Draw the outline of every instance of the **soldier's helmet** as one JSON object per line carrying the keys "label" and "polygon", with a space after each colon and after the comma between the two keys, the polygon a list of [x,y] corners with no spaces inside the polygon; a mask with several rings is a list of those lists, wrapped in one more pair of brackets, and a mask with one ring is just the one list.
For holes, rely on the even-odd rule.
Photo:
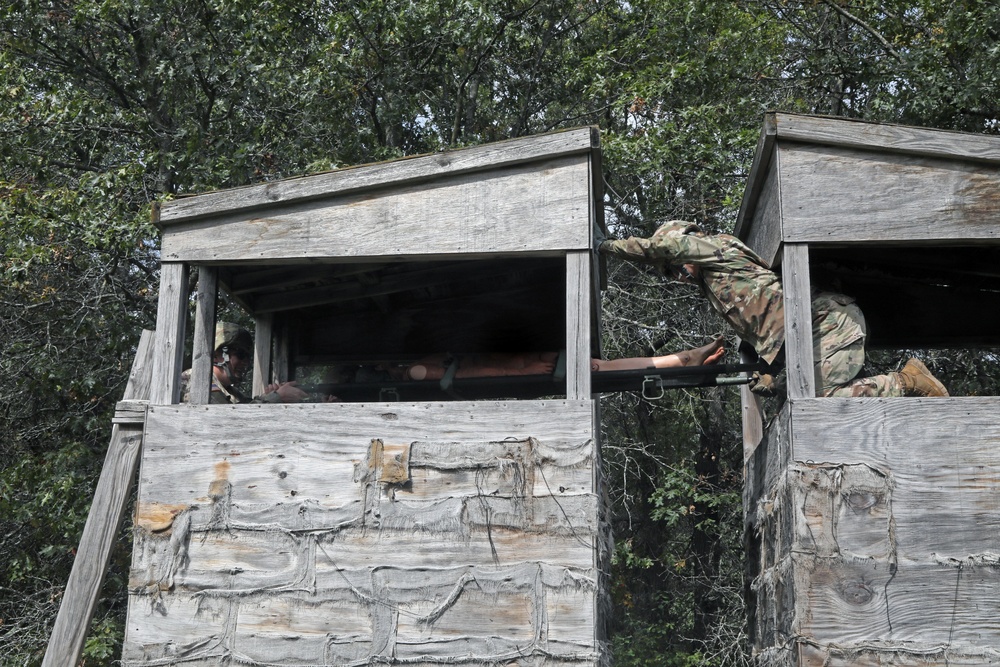
{"label": "soldier's helmet", "polygon": [[[694,234],[700,234],[703,230],[697,225],[688,221],[673,220],[660,225],[654,233],[651,239],[661,238],[668,235],[681,234],[681,235]],[[668,277],[677,277],[678,272],[678,268],[662,261],[655,264],[656,268],[664,275]]]}
{"label": "soldier's helmet", "polygon": [[656,237],[672,233],[677,234],[685,234],[702,233],[701,228],[696,224],[685,221],[673,220],[660,225],[654,233],[653,237]]}
{"label": "soldier's helmet", "polygon": [[216,326],[215,337],[215,345],[217,351],[225,348],[230,352],[236,351],[243,352],[245,357],[253,350],[253,342],[251,334],[245,329],[234,323],[230,322],[219,321]]}

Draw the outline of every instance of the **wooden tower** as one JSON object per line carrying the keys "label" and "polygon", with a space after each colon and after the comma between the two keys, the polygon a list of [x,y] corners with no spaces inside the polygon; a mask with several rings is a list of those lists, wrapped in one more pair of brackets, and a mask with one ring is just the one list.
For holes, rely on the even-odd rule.
{"label": "wooden tower", "polygon": [[782,273],[785,301],[788,398],[767,429],[762,429],[758,405],[744,389],[746,483],[745,498],[752,636],[764,664],[827,667],[878,665],[984,665],[1000,663],[1000,401],[997,397],[901,398],[816,398],[811,333],[810,286],[826,286],[856,297],[868,320],[870,347],[909,349],[997,345],[1000,340],[1000,138],[787,114],[768,114],[735,232]]}
{"label": "wooden tower", "polygon": [[[596,130],[585,128],[181,199],[163,204],[156,218],[162,233],[161,282],[149,401],[145,408],[130,599],[123,663],[132,667],[160,665],[597,665],[605,663],[602,617],[609,555],[601,499],[596,403],[591,396],[589,359],[600,351],[592,231],[603,224],[599,143]],[[316,381],[317,369],[379,368],[427,354],[562,351],[554,375],[478,383],[361,381],[336,403],[215,405],[207,403],[218,290],[244,306],[255,322],[254,394],[272,380]],[[193,339],[191,404],[179,404],[179,377],[185,365],[185,341]],[[193,334],[188,337],[189,278],[198,278]]]}

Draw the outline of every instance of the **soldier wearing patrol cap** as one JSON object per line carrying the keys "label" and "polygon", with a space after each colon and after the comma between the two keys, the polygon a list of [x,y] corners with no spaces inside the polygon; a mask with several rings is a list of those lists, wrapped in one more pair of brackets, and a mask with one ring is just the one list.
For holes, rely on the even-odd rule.
{"label": "soldier wearing patrol cap", "polygon": [[[782,285],[779,278],[759,256],[735,237],[727,234],[705,235],[695,223],[671,221],[659,227],[650,238],[632,237],[620,240],[605,240],[598,246],[601,253],[655,266],[663,273],[682,281],[696,283],[711,305],[766,362],[780,366],[783,361],[784,325]],[[815,361],[820,396],[948,396],[946,389],[918,359],[911,358],[900,372],[858,379],[864,363],[866,328],[863,314],[852,298],[842,294],[814,291],[812,298],[814,344],[819,352]],[[773,376],[757,374],[750,386],[757,394],[775,394],[781,382]]]}

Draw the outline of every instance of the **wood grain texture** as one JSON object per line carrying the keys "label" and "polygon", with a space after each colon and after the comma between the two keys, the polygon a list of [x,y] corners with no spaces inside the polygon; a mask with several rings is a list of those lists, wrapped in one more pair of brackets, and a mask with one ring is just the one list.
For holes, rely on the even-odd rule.
{"label": "wood grain texture", "polygon": [[782,248],[782,262],[781,277],[784,299],[785,336],[784,349],[786,362],[787,392],[789,399],[814,397],[816,393],[816,384],[813,349],[811,294],[809,266],[809,247],[805,244],[786,244]]}
{"label": "wood grain texture", "polygon": [[594,407],[591,401],[530,402],[162,406],[150,407],[141,476],[124,665],[149,666],[170,659],[198,664],[237,658],[252,664],[296,665],[364,664],[377,659],[391,664],[502,663],[548,664],[550,660],[599,665],[605,653],[596,637],[598,577],[594,567],[599,511],[595,485]]}
{"label": "wood grain texture", "polygon": [[[78,664],[96,604],[102,588],[105,574],[131,492],[139,457],[143,424],[141,417],[131,416],[128,421],[113,425],[109,447],[55,622],[43,661],[43,667],[59,667]],[[150,331],[142,331],[120,412],[143,413],[149,394],[154,333]]]}
{"label": "wood grain texture", "polygon": [[[756,448],[763,438],[764,430],[763,424],[764,420],[762,400],[750,390],[748,385],[741,385],[740,390],[742,431],[743,435],[743,461],[745,466]],[[736,348],[739,352],[740,363],[754,363],[753,355],[743,352],[740,341],[736,341]]]}
{"label": "wood grain texture", "polygon": [[395,187],[471,172],[505,168],[529,162],[549,160],[569,154],[586,154],[597,149],[599,140],[595,128],[579,128],[545,135],[523,138],[430,155],[413,157],[384,163],[358,166],[327,173],[273,182],[261,185],[209,193],[162,203],[157,224],[168,226],[180,221],[239,210],[255,209],[376,188]]}
{"label": "wood grain texture", "polygon": [[782,205],[781,154],[776,152],[771,160],[763,182],[758,192],[758,199],[754,204],[754,212],[747,225],[737,230],[747,245],[756,252],[772,269],[779,264],[781,259],[780,250],[783,238]]}
{"label": "wood grain texture", "polygon": [[213,370],[214,352],[217,343],[214,341],[218,284],[218,269],[211,267],[199,267],[194,329],[192,345],[192,359],[189,402],[198,405],[208,404],[210,397],[211,382]]}
{"label": "wood grain texture", "polygon": [[252,395],[256,397],[262,395],[267,384],[270,384],[273,323],[273,316],[269,314],[262,314],[255,317],[254,356],[252,387]]}
{"label": "wood grain texture", "polygon": [[781,163],[783,235],[786,242],[828,243],[870,241],[874,242],[931,241],[937,240],[953,244],[975,240],[1000,240],[1000,227],[996,222],[1000,209],[1000,165],[992,166],[829,147],[779,144]]}
{"label": "wood grain texture", "polygon": [[150,402],[154,404],[170,404],[177,403],[179,398],[187,315],[188,287],[187,283],[188,269],[187,264],[172,262],[162,262],[160,269],[160,285],[157,314],[157,326],[152,364],[152,380]]}
{"label": "wood grain texture", "polygon": [[[515,253],[590,248],[590,173],[586,154],[492,171],[487,174],[462,174],[430,184],[415,185],[337,197],[181,224],[164,229],[161,254],[164,261],[210,262],[296,260],[319,258],[366,258],[377,257],[471,255],[487,253]],[[222,234],[226,239],[225,245],[215,242]]]}
{"label": "wood grain texture", "polygon": [[733,233],[737,237],[746,240],[751,230],[752,222],[757,215],[761,191],[765,186],[766,177],[776,168],[773,162],[776,156],[775,147],[775,137],[774,114],[764,114],[763,125],[751,166]]}
{"label": "wood grain texture", "polygon": [[755,581],[758,646],[775,650],[775,656],[796,656],[797,665],[847,664],[996,664],[1000,627],[991,601],[1000,595],[1000,448],[1000,425],[995,397],[950,398],[836,399],[798,399],[786,405],[784,416],[762,446],[788,450],[769,455],[773,461],[787,455],[787,464],[748,469],[747,499],[758,498],[748,510],[748,528],[761,537],[758,574]]}
{"label": "wood grain texture", "polygon": [[778,141],[793,141],[841,146],[883,152],[894,152],[956,160],[989,163],[1000,163],[1000,137],[935,129],[865,122],[851,119],[777,113],[772,116]]}
{"label": "wood grain texture", "polygon": [[583,400],[589,398],[591,394],[592,327],[591,322],[594,288],[592,284],[591,251],[569,251],[566,256],[566,351],[567,355],[566,376],[566,397],[570,400]]}

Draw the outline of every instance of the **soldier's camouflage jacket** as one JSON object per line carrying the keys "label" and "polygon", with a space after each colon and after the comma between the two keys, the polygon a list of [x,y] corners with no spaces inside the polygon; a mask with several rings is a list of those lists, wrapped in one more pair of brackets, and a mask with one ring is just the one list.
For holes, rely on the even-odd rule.
{"label": "soldier's camouflage jacket", "polygon": [[[778,358],[784,341],[783,291],[779,278],[757,254],[735,237],[727,234],[704,236],[696,225],[680,221],[672,221],[662,225],[649,239],[634,237],[603,242],[599,248],[602,253],[655,266],[666,274],[674,267],[690,264],[700,269],[699,285],[712,306],[733,328],[741,339],[751,344],[760,356],[770,364]],[[819,346],[816,362],[830,354],[864,337],[864,321],[853,316],[857,306],[852,306],[849,313],[843,308],[854,301],[850,297],[829,293],[813,293],[813,332],[815,344]]]}

